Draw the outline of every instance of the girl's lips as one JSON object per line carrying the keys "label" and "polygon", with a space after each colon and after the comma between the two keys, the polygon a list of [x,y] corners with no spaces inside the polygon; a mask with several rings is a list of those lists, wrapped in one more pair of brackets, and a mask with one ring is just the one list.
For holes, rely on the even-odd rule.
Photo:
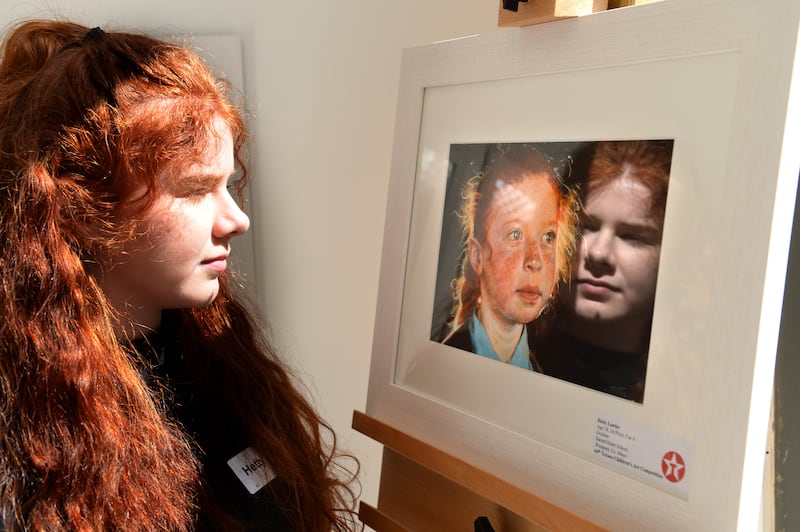
{"label": "girl's lips", "polygon": [[610,296],[613,292],[619,292],[619,289],[605,282],[593,279],[579,279],[578,282],[580,293],[587,297],[601,298]]}
{"label": "girl's lips", "polygon": [[227,266],[227,256],[222,256],[204,261],[201,264],[208,267],[213,270],[218,272],[222,272],[226,270]]}
{"label": "girl's lips", "polygon": [[538,289],[531,287],[527,287],[517,290],[517,295],[518,293],[522,300],[528,303],[534,303],[538,301],[541,297],[541,293]]}

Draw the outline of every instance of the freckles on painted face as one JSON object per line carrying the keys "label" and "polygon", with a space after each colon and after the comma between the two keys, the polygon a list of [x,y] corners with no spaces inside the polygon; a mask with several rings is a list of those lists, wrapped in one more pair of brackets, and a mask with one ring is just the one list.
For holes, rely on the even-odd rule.
{"label": "freckles on painted face", "polygon": [[529,323],[538,317],[550,298],[555,284],[556,270],[556,245],[559,202],[558,192],[547,173],[526,175],[521,181],[511,184],[497,183],[489,186],[498,186],[489,208],[488,221],[484,242],[471,242],[471,261],[480,281],[481,297],[479,310],[483,322],[487,313],[494,319],[509,325]]}
{"label": "freckles on painted face", "polygon": [[141,219],[137,238],[127,244],[122,254],[110,259],[100,278],[102,288],[114,307],[139,324],[151,327],[159,325],[161,310],[171,308],[195,308],[210,304],[219,292],[219,278],[226,270],[231,238],[246,232],[250,220],[241,210],[228,191],[228,181],[234,172],[233,142],[229,129],[221,121],[215,125],[218,138],[198,159],[161,176],[164,191]]}
{"label": "freckles on painted face", "polygon": [[630,323],[649,322],[654,303],[661,241],[661,224],[657,223],[650,212],[651,196],[646,186],[636,180],[623,176],[600,188],[590,192],[586,200],[574,277],[569,298],[574,306],[574,313],[582,318],[594,320],[635,320]]}

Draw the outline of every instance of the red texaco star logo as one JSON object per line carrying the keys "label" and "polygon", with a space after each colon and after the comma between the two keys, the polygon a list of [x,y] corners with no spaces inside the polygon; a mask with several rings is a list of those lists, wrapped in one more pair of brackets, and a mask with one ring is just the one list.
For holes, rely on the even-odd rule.
{"label": "red texaco star logo", "polygon": [[663,456],[661,464],[663,474],[668,481],[675,483],[680,482],[683,478],[685,474],[685,463],[681,455],[674,451],[669,451]]}

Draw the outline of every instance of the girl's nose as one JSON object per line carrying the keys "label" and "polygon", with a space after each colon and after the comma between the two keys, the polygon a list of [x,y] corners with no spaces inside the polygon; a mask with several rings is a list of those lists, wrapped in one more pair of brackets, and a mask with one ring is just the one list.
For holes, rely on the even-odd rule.
{"label": "girl's nose", "polygon": [[240,235],[244,233],[249,229],[250,221],[248,217],[226,189],[224,196],[220,212],[216,223],[215,232],[217,237],[232,237]]}
{"label": "girl's nose", "polygon": [[539,243],[534,241],[527,244],[525,251],[524,263],[525,269],[537,270],[541,268],[541,251],[539,248]]}
{"label": "girl's nose", "polygon": [[611,236],[601,231],[599,231],[593,234],[584,235],[584,244],[586,248],[587,259],[594,264],[611,264],[613,261],[613,244]]}

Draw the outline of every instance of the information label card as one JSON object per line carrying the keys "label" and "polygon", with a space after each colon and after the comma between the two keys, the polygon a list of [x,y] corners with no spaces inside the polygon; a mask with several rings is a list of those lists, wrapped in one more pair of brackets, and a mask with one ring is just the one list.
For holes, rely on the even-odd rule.
{"label": "information label card", "polygon": [[691,469],[690,459],[691,445],[684,439],[660,432],[638,423],[603,414],[597,414],[593,446],[594,457],[620,470],[648,480],[662,489],[687,497],[689,476]]}

